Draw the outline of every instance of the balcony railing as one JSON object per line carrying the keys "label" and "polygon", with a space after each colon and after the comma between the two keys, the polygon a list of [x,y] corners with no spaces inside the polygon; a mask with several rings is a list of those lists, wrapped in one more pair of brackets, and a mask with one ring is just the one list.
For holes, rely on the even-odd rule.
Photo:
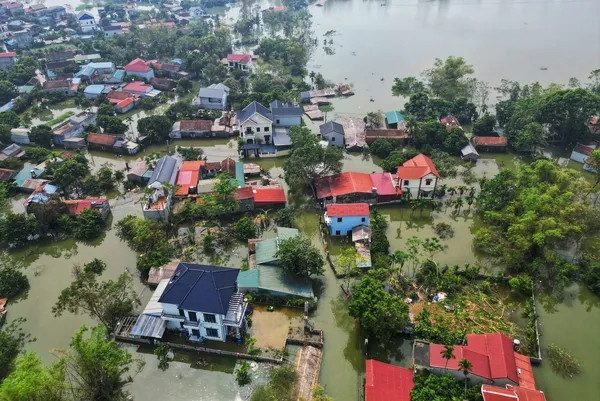
{"label": "balcony railing", "polygon": [[228,326],[241,327],[243,323],[244,318],[248,303],[244,301],[242,293],[236,293],[231,297],[228,310],[224,320],[223,319],[223,324]]}

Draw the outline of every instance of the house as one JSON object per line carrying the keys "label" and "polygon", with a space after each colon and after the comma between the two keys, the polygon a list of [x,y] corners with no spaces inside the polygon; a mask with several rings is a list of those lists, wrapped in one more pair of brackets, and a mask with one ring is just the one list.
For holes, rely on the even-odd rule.
{"label": "house", "polygon": [[344,132],[345,140],[344,138],[345,147],[348,151],[355,150],[359,150],[367,146],[366,140],[365,127],[365,123],[362,118],[351,117],[347,117],[343,119],[341,123],[344,128]]}
{"label": "house", "polygon": [[447,130],[449,131],[453,128],[458,128],[462,129],[462,128],[457,118],[451,114],[448,114],[448,115],[440,119],[440,123],[444,124],[445,125]]}
{"label": "house", "polygon": [[156,70],[160,72],[162,76],[176,80],[183,78],[187,78],[191,75],[189,73],[181,70],[182,66],[181,64],[173,63],[161,63],[154,61],[152,61],[147,63]]}
{"label": "house", "polygon": [[247,72],[251,69],[252,60],[252,56],[248,54],[228,54],[226,59],[227,61],[227,65],[230,70],[239,70]]}
{"label": "house", "polygon": [[340,236],[351,235],[354,228],[360,226],[369,226],[369,205],[366,203],[352,203],[348,204],[344,203],[339,203],[335,204],[330,204],[326,205],[326,211],[324,215],[324,219],[330,230],[330,235]]}
{"label": "house", "polygon": [[3,52],[1,53],[0,54],[0,69],[7,69],[16,63],[16,53],[14,52]]}
{"label": "house", "polygon": [[279,227],[277,229],[277,237],[273,238],[263,239],[255,243],[255,250],[254,254],[250,254],[249,263],[252,267],[260,265],[265,265],[278,266],[279,259],[277,255],[278,246],[281,241],[292,238],[295,238],[299,236],[299,230],[293,228]]}
{"label": "house", "polygon": [[385,139],[396,142],[403,145],[408,144],[409,136],[405,130],[401,129],[388,129],[366,128],[365,131],[365,140],[368,145],[371,145],[375,140],[380,139]]}
{"label": "house", "polygon": [[115,105],[115,110],[116,112],[121,114],[125,113],[129,111],[135,107],[135,98],[130,96],[122,100],[118,101]]}
{"label": "house", "polygon": [[75,63],[71,60],[64,60],[60,61],[47,62],[45,65],[45,69],[47,74],[49,78],[53,78],[54,76],[58,74],[70,72],[75,65]]}
{"label": "house", "polygon": [[17,171],[3,168],[0,168],[0,182],[7,182],[11,180],[17,173]]}
{"label": "house", "polygon": [[221,83],[213,84],[207,87],[201,88],[195,103],[199,105],[199,107],[204,109],[221,110],[225,110],[227,107],[227,103],[230,90],[228,87]]}
{"label": "house", "polygon": [[239,339],[241,335],[240,330],[246,328],[246,313],[247,305],[242,293],[238,292],[236,283],[240,269],[232,268],[186,263],[180,263],[157,301],[163,306],[159,317],[165,321],[168,329],[180,330],[184,329],[190,341],[199,341],[206,339],[224,342],[231,335]]}
{"label": "house", "polygon": [[67,206],[69,216],[74,217],[80,215],[82,211],[89,208],[90,209],[97,210],[105,219],[111,210],[108,200],[105,198],[87,198],[89,199],[66,200],[62,200]]}
{"label": "house", "polygon": [[131,75],[146,79],[149,82],[154,76],[154,70],[148,66],[146,62],[140,58],[136,58],[127,64],[124,68],[127,76]]}
{"label": "house", "polygon": [[174,80],[166,78],[159,78],[155,77],[150,80],[150,84],[155,88],[162,91],[169,91],[175,88],[177,84]]}
{"label": "house", "polygon": [[94,53],[93,54],[75,55],[71,58],[77,63],[88,63],[96,60],[100,60],[101,58],[100,54]]}
{"label": "house", "polygon": [[94,99],[106,92],[105,91],[105,86],[103,85],[88,85],[84,90],[84,96],[89,99]]}
{"label": "house", "polygon": [[207,179],[215,177],[217,174],[221,172],[221,163],[219,162],[210,162],[206,161],[200,168],[201,176],[202,179]]}
{"label": "house", "polygon": [[506,388],[501,388],[484,384],[481,388],[482,397],[484,401],[546,401],[545,394],[541,391],[520,386],[506,385]]}
{"label": "house", "polygon": [[53,22],[58,22],[66,18],[67,14],[65,7],[61,6],[51,6],[53,7],[48,7],[46,10],[46,16],[47,16],[53,20]]}
{"label": "house", "polygon": [[19,145],[15,144],[11,144],[5,148],[0,151],[0,161],[7,160],[5,159],[11,158],[15,158],[19,159],[25,156],[26,153],[22,149]]}
{"label": "house", "polygon": [[[129,164],[126,165],[127,169],[126,178],[128,181],[133,182],[139,184],[147,184],[148,179],[149,179],[152,172],[149,167],[145,160],[142,159],[135,162],[133,166],[129,170]],[[150,175],[147,175],[149,171]]]}
{"label": "house", "polygon": [[118,154],[133,155],[138,153],[141,149],[141,145],[138,143],[132,141],[126,140],[122,137],[118,137],[113,146],[112,151]]}
{"label": "house", "polygon": [[11,130],[11,141],[14,143],[24,145],[29,145],[31,142],[30,137],[29,139],[30,130],[25,128],[14,128],[12,129]]}
{"label": "house", "polygon": [[70,117],[64,121],[53,126],[52,125],[53,142],[55,146],[65,146],[65,140],[75,138],[81,138],[83,134],[85,126],[96,123],[96,114],[94,113],[84,111]]}
{"label": "house", "polygon": [[405,162],[402,166],[398,167],[396,173],[397,187],[401,188],[402,192],[413,199],[432,199],[438,181],[440,176],[432,160],[423,154],[420,154]]}
{"label": "house", "polygon": [[69,79],[65,80],[45,81],[42,86],[44,92],[61,92],[68,96],[75,96],[77,93],[78,84]]}
{"label": "house", "polygon": [[114,63],[110,62],[90,62],[82,67],[74,76],[81,79],[86,81],[93,82],[105,83],[109,81],[111,76],[115,73],[116,69]]}
{"label": "house", "polygon": [[25,162],[24,168],[17,173],[13,178],[13,180],[17,188],[23,192],[31,193],[41,186],[49,181],[41,178],[46,172],[42,169],[38,168],[34,165]]}
{"label": "house", "polygon": [[471,139],[471,142],[475,148],[479,152],[502,152],[506,151],[508,145],[508,141],[506,137],[485,136],[476,136]]}
{"label": "house", "polygon": [[285,127],[300,126],[302,123],[302,119],[303,109],[299,107],[292,106],[291,104],[283,103],[278,100],[274,100],[270,105],[271,114],[274,127]]}
{"label": "house", "polygon": [[142,207],[144,217],[148,219],[152,219],[164,221],[168,221],[170,216],[171,202],[173,193],[168,189],[163,188],[163,184],[175,185],[178,170],[179,160],[168,155],[161,158],[157,161],[154,169],[148,181],[148,188],[154,189],[152,194],[147,197]]}
{"label": "house", "polygon": [[151,85],[145,84],[140,81],[134,81],[129,83],[122,88],[122,91],[131,94],[141,96],[155,96],[153,93],[154,89]]}
{"label": "house", "polygon": [[471,143],[470,143],[461,149],[461,158],[468,161],[475,162],[479,159],[479,154],[475,148]]}
{"label": "house", "polygon": [[96,21],[92,13],[88,11],[84,10],[78,13],[76,18],[79,25],[80,29],[83,33],[92,33],[98,30],[98,25],[97,27]]}
{"label": "house", "polygon": [[465,376],[457,364],[462,359],[466,359],[472,364],[472,368],[466,376],[472,384],[490,384],[501,388],[507,385],[516,386],[535,390],[535,381],[529,357],[514,351],[513,342],[505,335],[501,333],[490,333],[486,334],[467,334],[466,345],[454,345],[454,358],[447,360],[442,357],[441,353],[445,346],[416,340],[413,349],[413,362],[416,367],[426,369],[433,373],[440,375],[449,374],[453,376],[458,380],[464,380]]}
{"label": "house", "polygon": [[198,195],[198,183],[200,178],[201,168],[207,163],[203,160],[198,161],[184,161],[181,165],[177,174],[175,196],[178,197],[187,197],[191,195]]}
{"label": "house", "polygon": [[33,37],[32,32],[28,29],[23,29],[25,30],[20,30],[12,32],[12,38],[14,42],[14,46],[18,49],[24,49],[30,47],[33,43]]}
{"label": "house", "polygon": [[211,132],[212,122],[209,120],[182,120],[174,123],[171,130],[169,136],[174,139],[188,138],[207,138],[211,136]]}
{"label": "house", "polygon": [[401,113],[398,111],[390,111],[385,113],[385,119],[386,127],[390,129],[397,129],[401,128],[405,126],[405,116]]}
{"label": "house", "polygon": [[593,143],[588,145],[584,145],[580,143],[577,143],[571,154],[570,159],[580,163],[584,164],[584,169],[589,171],[593,171],[593,168],[587,164],[586,165],[586,160],[592,155],[593,151],[597,149],[597,144]]}
{"label": "house", "polygon": [[44,183],[35,189],[23,203],[26,209],[27,213],[31,213],[31,209],[28,207],[32,204],[44,204],[50,202],[55,194],[59,191],[59,187],[48,183]]}
{"label": "house", "polygon": [[319,178],[315,182],[316,192],[316,196],[318,200],[322,201],[324,205],[331,203],[360,203],[362,202],[370,204],[399,202],[401,200],[402,190],[397,187],[396,177],[389,173],[376,173],[342,172],[342,173]]}
{"label": "house", "polygon": [[25,11],[26,13],[34,16],[37,18],[43,17],[48,9],[42,4],[31,4]]}
{"label": "house", "polygon": [[200,7],[196,6],[194,6],[189,8],[189,14],[190,18],[194,19],[203,18],[207,15],[205,11]]}
{"label": "house", "polygon": [[90,132],[87,137],[88,149],[91,150],[107,151],[111,151],[115,143],[119,137],[114,135],[99,133]]}
{"label": "house", "polygon": [[328,142],[329,146],[335,146],[340,148],[344,148],[344,129],[342,125],[334,121],[330,121],[319,126],[320,135],[322,139]]}
{"label": "house", "polygon": [[371,359],[367,359],[366,362],[364,391],[365,393],[364,401],[411,401],[410,394],[414,386],[414,373],[412,369],[408,369]]}
{"label": "house", "polygon": [[19,16],[24,14],[24,8],[22,4],[17,2],[8,2],[10,3],[5,3],[4,7],[8,14],[13,17]]}
{"label": "house", "polygon": [[286,197],[285,192],[283,188],[279,186],[266,186],[262,187],[254,187],[252,191],[254,200],[254,207],[257,208],[282,207],[286,206]]}
{"label": "house", "polygon": [[299,277],[286,272],[281,268],[277,266],[263,265],[259,265],[255,268],[240,272],[238,276],[238,288],[240,292],[246,292],[266,295],[276,297],[298,297],[312,300],[315,297],[310,279]]}
{"label": "house", "polygon": [[116,35],[119,34],[126,33],[121,25],[109,25],[107,26],[103,26],[102,28],[105,37],[111,37]]}
{"label": "house", "polygon": [[272,136],[273,117],[269,109],[254,100],[242,110],[237,112],[237,117],[240,127],[240,138],[242,138],[246,144],[270,144]]}

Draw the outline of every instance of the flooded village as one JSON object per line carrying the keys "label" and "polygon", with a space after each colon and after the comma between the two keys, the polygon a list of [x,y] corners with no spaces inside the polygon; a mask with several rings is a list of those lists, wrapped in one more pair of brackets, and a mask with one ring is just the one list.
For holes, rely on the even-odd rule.
{"label": "flooded village", "polygon": [[0,400],[289,400],[412,401],[436,399],[570,401],[595,399],[600,354],[593,346],[600,323],[600,275],[598,209],[600,158],[600,57],[596,2],[357,1],[233,1],[223,0],[24,2],[0,1],[0,313]]}

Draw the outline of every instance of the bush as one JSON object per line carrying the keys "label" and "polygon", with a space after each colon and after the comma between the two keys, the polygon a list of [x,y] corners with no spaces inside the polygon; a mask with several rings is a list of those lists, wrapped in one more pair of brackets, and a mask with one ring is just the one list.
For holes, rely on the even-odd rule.
{"label": "bush", "polygon": [[274,220],[276,225],[282,227],[293,227],[293,221],[295,213],[294,209],[290,207],[286,207],[278,210],[274,216]]}
{"label": "bush", "polygon": [[394,146],[390,140],[381,138],[372,142],[369,148],[372,154],[381,158],[385,158],[389,156],[392,151],[394,150]]}
{"label": "bush", "polygon": [[17,270],[9,267],[7,268],[0,269],[0,298],[13,298],[19,295],[23,292],[29,288],[29,283],[27,278],[24,274]]}
{"label": "bush", "polygon": [[518,276],[514,277],[509,280],[509,286],[513,289],[517,290],[524,295],[528,296],[532,294],[533,288],[533,281],[531,277],[525,274],[523,274]]}
{"label": "bush", "polygon": [[95,238],[99,236],[103,231],[105,223],[102,215],[99,211],[89,208],[85,208],[77,218],[77,229],[76,233],[78,238],[86,240],[90,240]]}
{"label": "bush", "polygon": [[240,367],[235,371],[236,375],[236,380],[239,386],[244,386],[251,383],[250,367],[250,363],[248,361],[244,361]]}
{"label": "bush", "polygon": [[235,235],[238,240],[242,241],[246,241],[252,238],[256,238],[257,234],[257,227],[252,221],[249,217],[246,216],[241,218],[235,223],[234,228]]}

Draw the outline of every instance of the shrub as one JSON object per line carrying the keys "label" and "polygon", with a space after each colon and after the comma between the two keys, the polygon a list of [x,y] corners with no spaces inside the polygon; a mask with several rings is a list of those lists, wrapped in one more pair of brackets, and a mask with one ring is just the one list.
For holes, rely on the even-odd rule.
{"label": "shrub", "polygon": [[236,380],[238,384],[238,385],[243,386],[251,383],[250,366],[250,365],[248,361],[244,361],[238,369],[236,369]]}
{"label": "shrub", "polygon": [[29,283],[27,278],[24,274],[17,270],[9,267],[7,268],[0,269],[0,298],[13,298],[19,295],[23,292],[29,288]]}

